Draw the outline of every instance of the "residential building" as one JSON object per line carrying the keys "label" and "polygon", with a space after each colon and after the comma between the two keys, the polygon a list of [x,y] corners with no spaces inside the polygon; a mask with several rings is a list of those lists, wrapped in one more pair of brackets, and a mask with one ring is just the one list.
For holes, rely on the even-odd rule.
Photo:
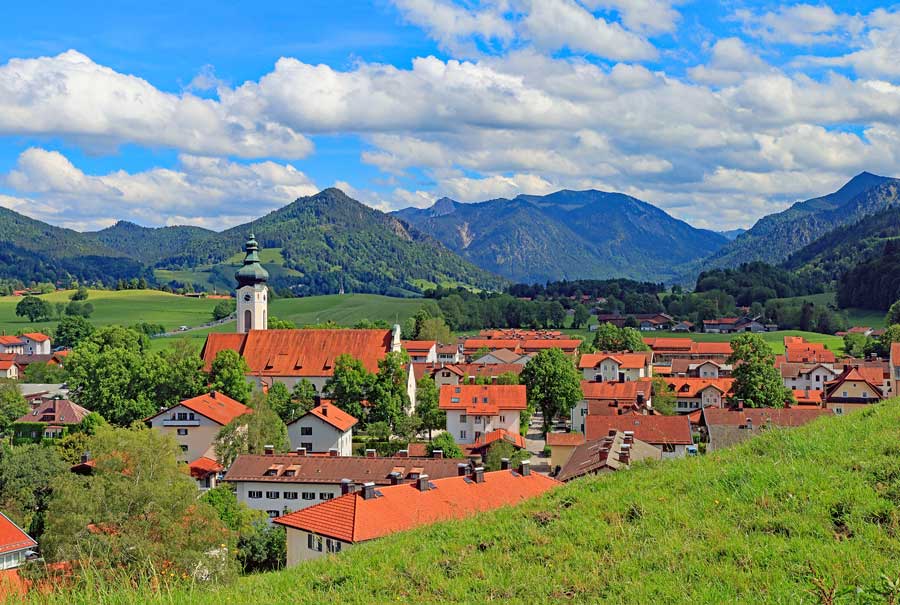
{"label": "residential building", "polygon": [[504,441],[510,444],[515,448],[521,450],[526,449],[526,445],[525,438],[518,432],[513,433],[504,428],[499,428],[483,434],[479,434],[473,443],[468,445],[460,444],[466,456],[478,456],[485,457],[489,449],[495,442]]}
{"label": "residential building", "polygon": [[796,363],[784,361],[780,363],[776,362],[785,386],[793,390],[823,390],[826,383],[834,380],[838,374],[831,364],[817,363]]}
{"label": "residential building", "polygon": [[556,479],[565,482],[586,475],[627,469],[631,463],[643,460],[660,460],[663,452],[658,448],[634,438],[632,431],[623,432],[612,429],[606,437],[581,444],[574,448],[566,462],[559,467],[555,463],[550,464],[556,472]]}
{"label": "residential building", "polygon": [[[478,362],[485,363],[479,359],[472,359],[479,351],[489,352],[493,352],[505,349],[511,353],[517,353],[521,356],[522,352],[521,341],[517,339],[500,339],[478,338],[467,338],[463,344],[463,352],[466,358],[478,363]],[[501,361],[504,363],[510,363],[508,358]]]}
{"label": "residential building", "polygon": [[824,394],[824,399],[826,407],[839,415],[858,409],[879,401],[883,398],[882,384],[883,372],[877,370],[873,372],[861,367],[848,365],[835,379],[825,385]]}
{"label": "residential building", "polygon": [[464,361],[465,357],[460,349],[459,345],[438,345],[437,350],[437,363],[450,364],[460,363]]}
{"label": "residential building", "polygon": [[198,488],[202,491],[215,488],[221,480],[225,468],[216,459],[203,456],[188,463],[188,467],[191,477],[197,481]]}
{"label": "residential building", "polygon": [[574,357],[577,353],[582,341],[578,339],[533,339],[531,340],[525,340],[522,344],[522,351],[526,354],[535,354],[545,349],[557,348],[570,357]]}
{"label": "residential building", "polygon": [[890,368],[891,386],[891,396],[900,396],[900,343],[896,342],[891,344],[890,355],[890,360],[889,364]]}
{"label": "residential building", "polygon": [[439,388],[446,385],[453,386],[466,382],[466,377],[463,371],[455,364],[435,364],[413,363],[412,368],[414,378],[417,384],[425,376],[431,377]]}
{"label": "residential building", "polygon": [[510,364],[491,363],[481,364],[474,363],[468,364],[462,363],[460,364],[413,364],[413,370],[417,384],[423,376],[430,376],[439,387],[446,385],[470,384],[478,380],[487,378],[494,382],[501,376],[514,373],[517,377],[524,370],[524,365],[514,363]]}
{"label": "residential building", "polygon": [[514,351],[507,349],[497,349],[491,351],[472,360],[472,364],[477,365],[510,365],[515,364],[524,366],[531,359],[532,355]]}
{"label": "residential building", "polygon": [[728,408],[704,408],[701,413],[700,432],[705,436],[711,450],[729,447],[748,438],[764,427],[794,427],[806,424],[823,416],[829,416],[833,414],[832,410],[810,407],[758,408],[750,408],[738,405]]}
{"label": "residential building", "polygon": [[508,469],[491,472],[475,469],[471,475],[440,478],[421,476],[414,482],[380,488],[372,483],[365,483],[358,492],[349,482],[342,497],[275,519],[275,523],[287,528],[287,565],[290,566],[331,553],[340,552],[353,545],[441,521],[466,518],[478,513],[513,505],[542,494],[560,485],[558,481],[531,471],[526,462],[516,472]]}
{"label": "residential building", "polygon": [[437,341],[407,341],[402,341],[401,346],[408,354],[412,363],[435,363],[438,361],[437,352]]}
{"label": "residential building", "polygon": [[17,354],[9,353],[0,353],[0,377],[11,380],[18,380],[19,376],[19,367],[15,361],[18,356]]}
{"label": "residential building", "polygon": [[705,378],[714,379],[727,377],[731,376],[733,369],[733,365],[709,359],[702,360],[680,359],[672,359],[670,376],[684,378],[688,377],[695,378]]}
{"label": "residential building", "polygon": [[733,352],[729,342],[695,342],[688,338],[666,337],[668,338],[644,338],[644,343],[648,345],[653,352],[653,364],[658,365],[670,365],[674,359],[704,360],[710,360],[725,364]]}
{"label": "residential building", "polygon": [[64,398],[50,397],[32,399],[30,411],[16,420],[12,426],[14,440],[18,443],[29,441],[39,443],[44,439],[56,439],[65,436],[73,426],[78,425],[90,411]]}
{"label": "residential building", "polygon": [[652,376],[652,352],[643,352],[631,353],[624,352],[620,353],[591,353],[582,355],[578,367],[582,371],[584,380],[592,380],[602,382],[616,381],[621,382],[636,380],[643,378],[648,378]]}
{"label": "residential building", "polygon": [[501,429],[512,435],[518,435],[520,412],[527,408],[526,387],[521,385],[460,385],[441,387],[439,408],[447,412],[447,430],[459,444],[477,444],[480,437]]}
{"label": "residential building", "polygon": [[253,410],[218,391],[213,391],[207,394],[185,400],[147,419],[146,423],[151,428],[173,437],[182,451],[181,461],[190,462],[202,457],[215,459],[214,442],[220,430],[236,418]]}
{"label": "residential building", "polygon": [[377,486],[385,486],[402,481],[413,481],[423,474],[435,479],[457,475],[459,460],[440,457],[428,458],[410,458],[405,455],[392,457],[377,457],[374,450],[368,450],[365,457],[344,457],[332,452],[325,456],[312,456],[301,450],[291,454],[239,455],[223,477],[225,481],[234,485],[238,501],[253,509],[265,512],[272,518],[312,506],[317,503],[340,496],[342,479],[357,484],[370,482]]}
{"label": "residential building", "polygon": [[289,440],[293,449],[302,448],[308,453],[325,453],[335,450],[339,456],[352,456],[352,428],[359,422],[356,418],[331,404],[322,403],[287,425]]}
{"label": "residential building", "polygon": [[4,514],[0,512],[0,570],[9,570],[17,568],[24,564],[27,559],[37,546],[37,542],[27,534],[17,525]]}
{"label": "residential building", "polygon": [[563,468],[577,447],[585,443],[584,434],[580,432],[550,432],[546,434],[546,445],[551,449],[550,462],[551,469]]}
{"label": "residential building", "polygon": [[624,414],[616,416],[609,416],[589,415],[586,420],[586,430],[585,435],[587,440],[594,441],[609,435],[611,430],[633,433],[634,438],[647,443],[661,450],[661,458],[666,459],[680,457],[686,455],[686,448],[693,444],[690,420],[685,416],[673,416]]}
{"label": "residential building", "polygon": [[671,328],[675,323],[674,319],[669,315],[664,313],[642,313],[632,314],[608,313],[608,314],[596,314],[598,324],[609,323],[619,328],[625,327],[626,323],[629,318],[633,318],[640,330],[645,331],[666,330]]}
{"label": "residential building", "polygon": [[730,378],[678,378],[674,377],[667,379],[667,383],[672,390],[676,398],[676,413],[689,413],[707,407],[723,407],[732,390],[734,379]]}
{"label": "residential building", "polygon": [[694,331],[694,324],[689,321],[679,321],[672,326],[671,331],[676,332],[688,333]]}
{"label": "residential building", "polygon": [[41,333],[26,333],[19,336],[23,344],[23,355],[52,355],[52,342],[50,337]]}
{"label": "residential building", "polygon": [[0,335],[0,354],[18,354],[16,355],[24,354],[25,342],[18,336]]}
{"label": "residential building", "polygon": [[707,333],[717,333],[726,334],[744,332],[750,332],[759,333],[767,331],[766,325],[760,321],[760,318],[742,317],[730,317],[707,320],[702,321],[703,331]]}
{"label": "residential building", "polygon": [[815,343],[807,342],[803,337],[791,336],[784,337],[785,353],[782,359],[786,362],[791,363],[816,364],[814,363],[830,364],[834,364],[836,360],[835,354],[831,351],[827,349],[823,343]]}
{"label": "residential building", "polygon": [[635,412],[641,413],[652,409],[652,383],[650,379],[640,379],[635,381],[619,382],[604,382],[582,381],[581,385],[584,399],[574,406],[570,413],[571,427],[573,431],[585,432],[585,420],[588,415],[617,415]]}

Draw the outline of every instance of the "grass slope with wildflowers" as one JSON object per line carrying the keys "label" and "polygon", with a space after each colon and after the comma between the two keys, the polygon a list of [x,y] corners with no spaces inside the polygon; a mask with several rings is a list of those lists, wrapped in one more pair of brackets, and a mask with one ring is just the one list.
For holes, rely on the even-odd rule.
{"label": "grass slope with wildflowers", "polygon": [[824,418],[799,429],[773,429],[734,448],[700,457],[638,465],[628,471],[577,480],[535,500],[467,520],[443,523],[351,548],[341,554],[278,572],[245,577],[230,586],[173,586],[156,591],[92,585],[80,592],[31,597],[35,604],[116,604],[145,603],[229,605],[247,603],[469,603],[495,601],[507,603],[888,603],[900,569],[900,400],[892,400],[847,416]]}

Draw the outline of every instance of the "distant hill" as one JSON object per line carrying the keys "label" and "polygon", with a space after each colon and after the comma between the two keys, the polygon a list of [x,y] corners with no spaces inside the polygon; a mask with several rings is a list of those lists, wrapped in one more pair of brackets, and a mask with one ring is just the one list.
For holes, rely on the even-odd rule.
{"label": "distant hill", "polygon": [[641,280],[666,281],[677,275],[681,265],[710,255],[728,242],[727,238],[711,231],[697,229],[650,204],[620,193],[563,190],[546,196],[521,195],[511,199],[498,199],[477,203],[462,203],[446,198],[439,199],[432,207],[423,209],[409,208],[395,212],[394,216],[435,237],[451,249],[482,268],[519,282],[538,282],[566,279],[623,277]]}
{"label": "distant hill", "polygon": [[741,228],[729,230],[724,231],[720,231],[716,232],[724,237],[729,240],[734,240],[740,235],[746,232],[748,230]]}
{"label": "distant hill", "polygon": [[796,203],[786,210],[761,218],[753,227],[704,261],[704,267],[733,267],[745,262],[760,260],[775,264],[781,262],[791,254],[838,227],[854,223],[875,212],[900,204],[900,181],[863,172],[852,179],[836,192],[820,197]]}

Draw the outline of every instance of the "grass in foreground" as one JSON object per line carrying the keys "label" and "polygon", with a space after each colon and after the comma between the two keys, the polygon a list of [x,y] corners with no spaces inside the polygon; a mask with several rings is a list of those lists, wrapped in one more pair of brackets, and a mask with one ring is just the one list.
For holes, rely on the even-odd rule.
{"label": "grass in foreground", "polygon": [[158,594],[94,586],[87,592],[33,598],[35,603],[153,603],[225,605],[243,603],[382,603],[386,602],[461,603],[496,601],[515,603],[575,602],[596,603],[838,603],[885,602],[881,596],[865,602],[855,592],[858,588],[871,594],[887,578],[900,577],[900,399],[845,417],[830,417],[795,430],[773,430],[735,448],[701,457],[643,465],[626,472],[578,480],[536,500],[468,520],[441,524],[348,549],[345,553],[280,572],[245,577],[226,587],[189,586]]}

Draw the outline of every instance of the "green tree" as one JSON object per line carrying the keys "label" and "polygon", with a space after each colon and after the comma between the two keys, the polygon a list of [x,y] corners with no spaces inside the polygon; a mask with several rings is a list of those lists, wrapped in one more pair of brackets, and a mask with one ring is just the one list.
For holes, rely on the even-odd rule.
{"label": "green tree", "polygon": [[622,329],[621,334],[622,350],[635,352],[648,351],[649,347],[644,343],[643,338],[639,330],[631,327],[626,327]]}
{"label": "green tree", "polygon": [[15,312],[17,316],[26,317],[32,322],[44,319],[51,319],[53,310],[49,303],[35,296],[26,296],[17,304]]}
{"label": "green tree", "polygon": [[395,419],[394,431],[399,437],[407,442],[413,441],[418,436],[419,432],[422,428],[423,422],[421,418],[418,414],[406,415],[408,414],[402,414]]}
{"label": "green tree", "polygon": [[498,375],[495,384],[502,385],[516,385],[520,384],[519,375],[514,372],[511,371]]}
{"label": "green tree", "polygon": [[652,378],[652,407],[658,414],[670,416],[676,414],[676,409],[677,397],[664,378],[658,377]]}
{"label": "green tree", "polygon": [[28,413],[29,407],[25,397],[21,394],[15,381],[4,379],[0,379],[0,434],[6,434],[12,424],[20,417]]}
{"label": "green tree", "polygon": [[66,306],[65,314],[68,316],[79,316],[85,318],[89,318],[94,309],[92,304],[88,302],[71,301]]}
{"label": "green tree", "polygon": [[435,318],[429,318],[422,321],[417,338],[420,340],[432,340],[441,343],[450,343],[453,339],[451,330],[443,318],[437,317]]}
{"label": "green tree", "polygon": [[843,340],[845,353],[852,357],[861,358],[865,356],[865,352],[869,345],[869,338],[862,334],[852,333],[844,334]]}
{"label": "green tree", "polygon": [[335,405],[349,414],[360,420],[364,419],[362,402],[368,398],[375,377],[366,370],[361,361],[347,354],[343,354],[336,357],[334,373],[326,383],[324,389],[331,397]]}
{"label": "green tree", "polygon": [[385,421],[395,428],[399,417],[407,412],[410,406],[409,396],[407,390],[408,368],[408,355],[404,352],[391,352],[378,362],[378,371],[372,384],[369,397],[370,406],[368,414],[368,421]]}
{"label": "green tree", "polygon": [[543,432],[548,431],[555,416],[560,413],[567,412],[582,398],[581,377],[572,361],[559,349],[554,348],[541,351],[527,363],[520,376],[521,382],[527,387],[529,408],[533,409],[540,408],[543,415]]}
{"label": "green tree", "polygon": [[267,320],[267,328],[271,330],[296,329],[295,323],[288,320],[282,320],[275,317],[270,316]]}
{"label": "green tree", "polygon": [[93,334],[94,330],[94,326],[84,318],[79,316],[66,316],[61,319],[56,328],[55,333],[54,344],[60,346],[72,348]]}
{"label": "green tree", "polygon": [[201,500],[212,507],[216,512],[219,519],[226,527],[237,535],[237,557],[244,574],[279,569],[284,566],[286,555],[286,540],[283,527],[269,524],[265,513],[251,509],[243,503],[239,503],[231,486],[226,484],[209,490],[201,496]]}
{"label": "green tree", "polygon": [[621,330],[611,323],[606,322],[599,325],[594,335],[593,348],[597,351],[602,351],[617,352],[622,350],[623,344],[621,338],[622,334]]}
{"label": "green tree", "polygon": [[889,358],[892,343],[896,342],[900,342],[900,324],[895,324],[890,326],[885,330],[884,334],[879,337],[878,341],[879,355],[884,358]]}
{"label": "green tree", "polygon": [[572,328],[579,329],[586,325],[590,317],[590,310],[583,304],[580,303],[575,306],[572,323]]}
{"label": "green tree", "polygon": [[28,444],[19,446],[5,447],[0,456],[0,509],[21,527],[26,529],[32,537],[39,538],[43,530],[44,515],[57,477],[68,472],[68,467],[59,457],[55,449],[35,444]]}
{"label": "green tree", "polygon": [[53,304],[53,308],[55,315],[56,319],[61,321],[64,317],[65,307],[66,309],[66,303],[61,302],[57,302]]}
{"label": "green tree", "polygon": [[76,291],[71,294],[69,298],[73,301],[83,301],[87,300],[89,296],[89,292],[87,288],[83,285],[78,287]]}
{"label": "green tree", "polygon": [[900,299],[891,305],[886,315],[885,320],[885,325],[891,325],[900,324]]}
{"label": "green tree", "polygon": [[23,375],[24,382],[34,384],[63,384],[66,380],[67,374],[65,369],[60,365],[43,362],[36,362],[28,365],[25,369]]}
{"label": "green tree", "polygon": [[463,458],[464,455],[462,450],[456,443],[452,435],[445,431],[438,435],[428,444],[427,449],[429,456],[433,455],[434,450],[442,450],[444,458]]}
{"label": "green tree", "polygon": [[417,382],[416,397],[416,413],[421,419],[423,429],[428,431],[429,442],[432,440],[432,431],[439,429],[446,429],[446,412],[439,408],[439,391],[434,380],[429,376],[424,376]]}
{"label": "green tree", "polygon": [[279,416],[269,405],[266,396],[260,392],[255,392],[251,403],[252,411],[236,418],[220,430],[214,443],[217,460],[227,468],[239,454],[262,454],[266,445],[272,445],[276,452],[285,452],[291,449],[286,426]]}
{"label": "green tree", "polygon": [[207,391],[206,376],[203,370],[203,362],[193,344],[186,338],[178,340],[159,354],[159,359],[162,365],[156,400],[159,405],[168,407],[182,401],[202,394]]}
{"label": "green tree", "polygon": [[46,531],[42,545],[42,553],[49,562],[92,560],[95,573],[111,575],[107,579],[120,578],[123,571],[134,577],[154,577],[162,570],[170,570],[178,576],[186,575],[196,581],[226,579],[234,574],[234,559],[226,553],[231,552],[235,542],[210,506],[198,499],[196,485],[178,461],[179,450],[171,438],[146,428],[130,429],[103,428],[90,441],[95,463],[91,477],[65,473],[56,478],[47,516]]}
{"label": "green tree", "polygon": [[[291,394],[291,398],[294,405],[292,420],[296,419],[310,411],[315,405],[318,395],[314,385],[308,380],[304,378],[295,384]],[[291,420],[285,420],[286,424]]]}
{"label": "green tree", "polygon": [[236,304],[234,299],[220,300],[214,308],[212,314],[213,320],[217,321],[225,319],[235,312]]}
{"label": "green tree", "polygon": [[375,422],[371,422],[367,427],[366,431],[375,441],[386,442],[392,437],[392,429],[389,423],[382,421],[377,421]]}
{"label": "green tree", "polygon": [[747,407],[781,407],[794,399],[790,389],[784,386],[780,372],[774,365],[775,355],[759,334],[743,333],[731,340],[733,352],[728,361],[733,367],[733,399],[742,400]]}
{"label": "green tree", "polygon": [[501,470],[502,459],[507,458],[510,462],[511,468],[517,468],[520,463],[531,458],[531,454],[528,450],[517,448],[510,443],[504,440],[498,440],[489,447],[484,463],[484,467],[486,471],[492,471]]}
{"label": "green tree", "polygon": [[250,400],[251,386],[247,379],[250,370],[245,359],[235,351],[228,348],[218,352],[211,365],[209,376],[209,383],[212,389],[223,393],[231,398],[246,404]]}
{"label": "green tree", "polygon": [[274,382],[268,389],[267,397],[269,406],[275,411],[285,424],[290,422],[297,417],[296,412],[296,405],[292,400],[291,393],[283,383],[279,382]]}

